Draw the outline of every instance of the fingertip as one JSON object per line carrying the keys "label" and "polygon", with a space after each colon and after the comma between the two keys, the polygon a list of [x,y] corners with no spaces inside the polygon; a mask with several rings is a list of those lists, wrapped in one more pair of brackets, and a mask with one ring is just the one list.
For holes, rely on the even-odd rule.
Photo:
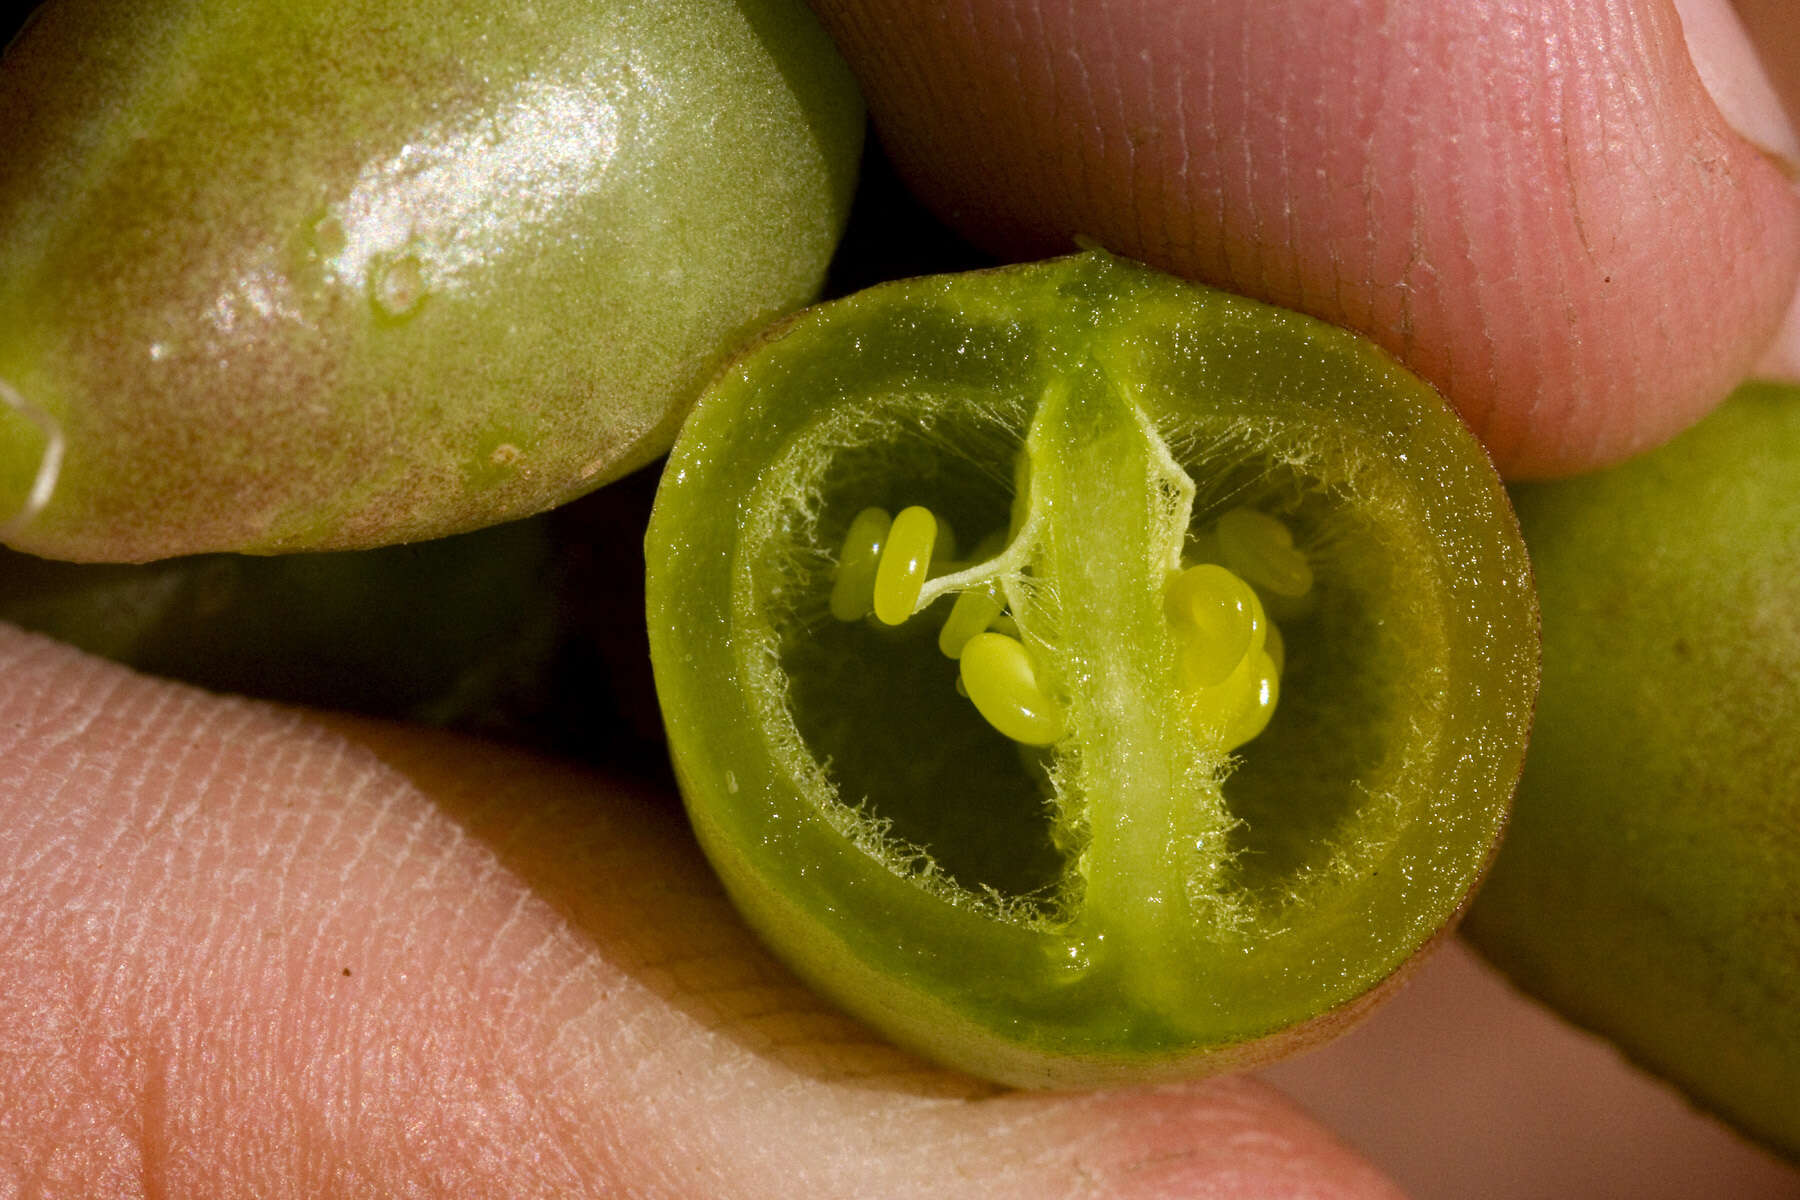
{"label": "fingertip", "polygon": [[174,1194],[255,1194],[560,1195],[895,1196],[1035,1200],[1074,1195],[1383,1198],[1397,1195],[1373,1169],[1268,1087],[1243,1079],[1072,1096],[1008,1093],[912,1059],[829,1009],[755,945],[667,809],[585,770],[447,734],[228,699],[142,676],[0,625],[0,793],[17,801],[0,827],[0,875],[13,902],[0,905],[0,1048],[0,1082],[13,1122],[0,1115],[0,1179],[23,1161],[54,1191],[113,1194],[149,1177]]}
{"label": "fingertip", "polygon": [[1197,1083],[1049,1098],[1014,1096],[990,1103],[993,1108],[1043,1106],[1054,1110],[1051,1118],[1024,1140],[1048,1134],[1054,1169],[1045,1173],[1039,1194],[1052,1193],[1058,1179],[1080,1178],[1094,1193],[1122,1200],[1161,1200],[1166,1197],[1228,1195],[1237,1200],[1267,1200],[1305,1196],[1321,1200],[1399,1200],[1402,1194],[1394,1183],[1269,1085],[1249,1076],[1230,1076]]}
{"label": "fingertip", "polygon": [[1151,0],[1070,9],[1026,0],[961,0],[927,10],[895,0],[819,3],[820,12],[862,78],[879,131],[903,174],[940,213],[976,241],[1011,256],[1059,252],[1078,234],[1175,272],[1311,313],[1370,335],[1439,387],[1512,477],[1565,475],[1627,457],[1663,441],[1707,412],[1749,371],[1773,333],[1800,274],[1800,197],[1768,155],[1732,130],[1700,80],[1672,5],[1593,5],[1563,0],[1531,5],[1346,6],[1325,0],[1270,6],[1239,0],[1192,7]]}
{"label": "fingertip", "polygon": [[1765,1200],[1800,1196],[1800,1168],[1752,1144],[1622,1057],[1608,1042],[1573,1027],[1517,991],[1459,939],[1448,939],[1395,1000],[1346,1037],[1304,1056],[1268,1068],[1261,1074],[1336,1128],[1417,1197],[1631,1196],[1636,1200],[1682,1200],[1700,1195]]}

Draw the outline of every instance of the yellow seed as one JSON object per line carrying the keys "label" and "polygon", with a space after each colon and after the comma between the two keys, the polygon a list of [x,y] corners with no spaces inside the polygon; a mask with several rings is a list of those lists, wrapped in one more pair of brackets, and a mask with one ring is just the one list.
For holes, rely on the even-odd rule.
{"label": "yellow seed", "polygon": [[970,698],[982,716],[1002,734],[1026,745],[1048,746],[1061,738],[1066,728],[1066,717],[1060,704],[1040,688],[1030,654],[1020,641],[1002,634],[985,632],[974,635],[964,647],[960,662],[960,678]]}
{"label": "yellow seed", "polygon": [[894,518],[875,573],[873,603],[876,618],[889,625],[900,625],[913,614],[928,571],[936,538],[937,520],[929,510],[920,506],[909,506]]}
{"label": "yellow seed", "polygon": [[986,630],[1003,611],[1005,603],[996,584],[990,583],[960,593],[949,615],[939,633],[938,644],[942,653],[953,659],[960,657],[966,644],[973,636]]}
{"label": "yellow seed", "polygon": [[1310,592],[1313,580],[1311,567],[1304,554],[1294,547],[1291,531],[1277,518],[1250,508],[1240,507],[1227,512],[1218,519],[1216,531],[1221,558],[1224,564],[1255,586],[1284,597],[1300,597]]}
{"label": "yellow seed", "polygon": [[1233,750],[1245,744],[1263,732],[1269,723],[1279,698],[1279,672],[1270,655],[1260,651],[1255,657],[1256,663],[1253,673],[1253,683],[1245,704],[1227,726],[1223,749]]}
{"label": "yellow seed", "polygon": [[1267,728],[1279,699],[1281,675],[1285,664],[1285,646],[1278,627],[1264,619],[1266,635],[1262,645],[1244,657],[1225,679],[1211,686],[1195,686],[1185,657],[1182,665],[1188,717],[1196,732],[1204,739],[1216,742],[1221,751],[1233,751],[1260,735]]}
{"label": "yellow seed", "polygon": [[1195,729],[1204,737],[1211,739],[1223,738],[1241,712],[1253,698],[1256,681],[1257,656],[1244,656],[1225,679],[1211,686],[1187,685],[1188,717]]}
{"label": "yellow seed", "polygon": [[878,506],[863,509],[853,520],[839,554],[839,562],[830,597],[830,611],[840,621],[857,621],[868,615],[872,609],[877,569],[891,524],[890,515]]}
{"label": "yellow seed", "polygon": [[1265,615],[1253,588],[1233,572],[1217,564],[1205,563],[1183,570],[1174,577],[1165,594],[1165,609],[1177,633],[1182,666],[1188,682],[1195,687],[1211,687],[1225,680],[1246,657],[1260,650],[1265,636]]}

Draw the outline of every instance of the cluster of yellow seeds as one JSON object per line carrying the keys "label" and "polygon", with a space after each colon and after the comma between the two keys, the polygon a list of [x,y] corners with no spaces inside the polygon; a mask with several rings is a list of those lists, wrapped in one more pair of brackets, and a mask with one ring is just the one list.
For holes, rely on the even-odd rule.
{"label": "cluster of yellow seeds", "polygon": [[[1252,509],[1238,508],[1224,514],[1200,540],[1209,559],[1173,574],[1164,598],[1177,647],[1178,669],[1190,721],[1201,735],[1230,751],[1266,729],[1277,702],[1284,657],[1281,636],[1265,610],[1257,589],[1292,599],[1305,596],[1313,586],[1310,565],[1282,521]],[[1018,636],[997,583],[962,589],[938,636],[939,650],[959,664],[959,688],[992,726],[1012,740],[1031,746],[1049,746],[1062,736],[1068,726],[1063,705],[1040,684],[1031,653]],[[900,625],[913,615],[927,579],[965,566],[951,562],[955,542],[947,525],[922,506],[911,506],[893,516],[879,507],[865,508],[854,518],[841,548],[830,600],[832,616],[847,622],[871,617],[889,626]],[[974,561],[982,561],[1003,548],[997,534],[978,547]]]}
{"label": "cluster of yellow seeds", "polygon": [[[937,638],[941,652],[959,663],[959,686],[986,720],[1007,737],[1027,745],[1047,746],[1060,738],[1067,727],[1063,706],[1038,684],[1035,663],[1005,611],[1005,602],[995,584],[962,590]],[[923,585],[932,574],[953,570],[954,540],[947,526],[924,507],[911,506],[892,517],[881,508],[866,508],[853,519],[841,551],[830,603],[833,616],[854,622],[870,615],[887,625],[900,625],[914,613]],[[1000,549],[998,536],[977,549],[977,562]]]}
{"label": "cluster of yellow seeds", "polygon": [[1267,726],[1278,701],[1285,656],[1280,631],[1269,618],[1258,590],[1294,601],[1306,596],[1312,588],[1312,570],[1304,554],[1293,545],[1291,532],[1280,520],[1254,509],[1241,507],[1226,512],[1199,541],[1207,559],[1175,574],[1165,594],[1165,606],[1178,646],[1178,667],[1192,725],[1230,751],[1258,736]]}

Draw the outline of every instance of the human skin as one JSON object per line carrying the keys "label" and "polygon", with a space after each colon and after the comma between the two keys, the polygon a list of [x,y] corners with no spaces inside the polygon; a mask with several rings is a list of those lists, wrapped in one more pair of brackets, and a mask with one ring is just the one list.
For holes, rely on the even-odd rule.
{"label": "human skin", "polygon": [[566,766],[416,728],[305,714],[150,680],[34,636],[0,629],[0,795],[15,798],[0,827],[0,1116],[0,1194],[49,1196],[624,1195],[651,1197],[1202,1195],[1391,1197],[1392,1187],[1267,1086],[1250,1080],[1059,1097],[1011,1094],[912,1060],[825,1007],[763,953],[737,921],[680,827],[672,802]]}
{"label": "human skin", "polygon": [[[903,175],[928,204],[978,243],[1011,257],[1060,252],[1078,235],[1166,269],[1347,325],[1374,337],[1447,394],[1511,478],[1571,474],[1661,443],[1715,405],[1767,347],[1794,293],[1800,246],[1794,135],[1724,1],[1675,5],[1667,0],[1512,0],[1475,4],[1220,1],[1199,6],[1163,3],[1055,4],[1032,0],[814,0],[864,86],[879,135]],[[1783,26],[1772,5],[1753,5],[1775,38]]]}
{"label": "human skin", "polygon": [[[1394,1198],[1395,1187],[1265,1083],[1243,1078],[1063,1096],[1007,1094],[908,1058],[823,1006],[760,949],[731,912],[683,830],[673,797],[552,761],[421,729],[275,708],[145,678],[40,637],[0,630],[0,795],[10,798],[0,832],[0,1148],[0,1194],[35,1196],[631,1195],[635,1197],[1080,1196]],[[1484,977],[1454,950],[1360,1032],[1273,1074],[1426,1196],[1605,1194],[1674,1199],[1709,1181],[1744,1199],[1800,1195],[1800,1175],[1767,1160]]]}
{"label": "human skin", "polygon": [[[1393,1196],[1394,1189],[1263,1085],[1242,1080],[1066,1097],[998,1096],[886,1050],[812,1000],[750,943],[704,874],[672,798],[477,743],[222,700],[131,676],[40,640],[0,634],[0,1050],[0,1190],[42,1195],[623,1194],[636,1196],[979,1195]],[[1457,981],[1420,995],[1434,1018],[1332,1049],[1283,1069],[1282,1085],[1324,1097],[1338,1071],[1343,1113],[1472,1112],[1479,1143],[1422,1120],[1410,1143],[1377,1147],[1399,1175],[1431,1159],[1451,1196],[1496,1179],[1485,1195],[1544,1195],[1550,1184],[1492,1170],[1492,1163],[1637,1155],[1638,1180],[1565,1193],[1656,1195],[1660,1154],[1707,1154],[1718,1142],[1663,1136],[1629,1142],[1605,1126],[1557,1130],[1534,1120],[1548,1095],[1591,1097],[1595,1110],[1632,1112],[1595,1057],[1577,1058],[1513,1006],[1498,1027],[1509,1075],[1498,1077],[1453,1040],[1477,1012]],[[1668,73],[1636,82],[1714,133],[1721,167],[1750,191],[1704,219],[1744,223],[1768,242],[1739,261],[1692,255],[1650,227],[1638,253],[1659,266],[1633,285],[1679,318],[1736,289],[1755,293],[1758,318],[1658,352],[1719,357],[1736,374],[1763,352],[1794,280],[1795,204],[1765,155],[1725,129],[1670,44],[1666,10],[1650,5],[1607,13],[1656,12]],[[1560,392],[1494,391],[1491,421],[1547,444],[1576,444],[1579,419],[1647,443],[1681,418],[1676,402],[1571,373]],[[1145,160],[1126,191],[1152,228],[1169,227],[1210,193],[1190,183],[1285,161],[1295,180],[1313,177],[1296,152],[1241,139],[1197,148],[1188,174]],[[1373,285],[1289,224],[1248,224],[1229,245],[1253,257]],[[1628,327],[1593,326],[1582,341],[1640,382],[1700,369],[1653,356]],[[1443,329],[1454,362],[1506,341],[1505,317],[1493,306]],[[1553,270],[1560,244],[1517,238],[1494,278]],[[1221,3],[1220,59],[1248,52],[1256,13]],[[1124,135],[1104,105],[1089,124],[1068,124],[1060,156],[1078,164],[1099,132]],[[1103,41],[1036,63],[1049,78],[1093,78]],[[1765,1162],[1735,1196],[1800,1196],[1800,1177]],[[1416,128],[1450,134],[1429,87],[1406,93]],[[1337,105],[1351,110],[1381,79],[1331,77]],[[1652,131],[1650,163],[1680,153],[1679,124]],[[1042,198],[1036,185],[995,173],[989,185],[1022,203]],[[1283,60],[1290,72],[1343,51],[1317,40]],[[995,30],[1035,12],[1022,4],[981,6]],[[908,96],[868,76],[877,114]],[[1543,16],[1578,42],[1575,4]],[[1543,1148],[1558,1135],[1590,1138],[1577,1155]],[[1386,226],[1349,235],[1378,245]],[[1449,20],[1465,6],[1423,5]]]}

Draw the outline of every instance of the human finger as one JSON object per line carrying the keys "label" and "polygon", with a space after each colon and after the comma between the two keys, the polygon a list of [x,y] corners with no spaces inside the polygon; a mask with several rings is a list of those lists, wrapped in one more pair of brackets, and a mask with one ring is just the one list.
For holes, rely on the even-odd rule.
{"label": "human finger", "polygon": [[[1715,405],[1752,367],[1773,335],[1800,273],[1800,199],[1791,183],[1800,150],[1744,36],[1718,0],[1691,4],[1727,18],[1705,23],[1693,55],[1671,0],[1594,4],[1549,0],[1497,4],[1185,3],[1139,0],[1103,5],[1055,5],[1036,0],[817,0],[816,7],[861,79],[881,136],[904,176],[937,211],[978,242],[1012,257],[1062,251],[1077,234],[1166,268],[1319,315],[1370,334],[1440,386],[1512,477],[1560,475],[1616,460],[1664,440]],[[1709,95],[1697,65],[1740,84],[1728,112]]]}
{"label": "human finger", "polygon": [[0,626],[0,944],[0,1191],[95,1195],[586,1195],[774,1197],[1176,1195],[1395,1197],[1393,1187],[1265,1085],[1249,1080],[1068,1096],[1004,1094],[888,1048],[822,1005],[751,943],[680,827],[671,803],[542,758],[414,728],[303,714],[154,681]]}
{"label": "human finger", "polygon": [[1459,940],[1450,939],[1393,1000],[1345,1038],[1261,1073],[1390,1172],[1414,1200],[1503,1200],[1541,1196],[1630,1197],[1634,1200],[1685,1200],[1698,1196],[1730,1196],[1737,1200],[1793,1200],[1800,1195],[1800,1167],[1781,1162],[1687,1102],[1674,1088],[1628,1063],[1609,1043],[1567,1024],[1514,989]]}

